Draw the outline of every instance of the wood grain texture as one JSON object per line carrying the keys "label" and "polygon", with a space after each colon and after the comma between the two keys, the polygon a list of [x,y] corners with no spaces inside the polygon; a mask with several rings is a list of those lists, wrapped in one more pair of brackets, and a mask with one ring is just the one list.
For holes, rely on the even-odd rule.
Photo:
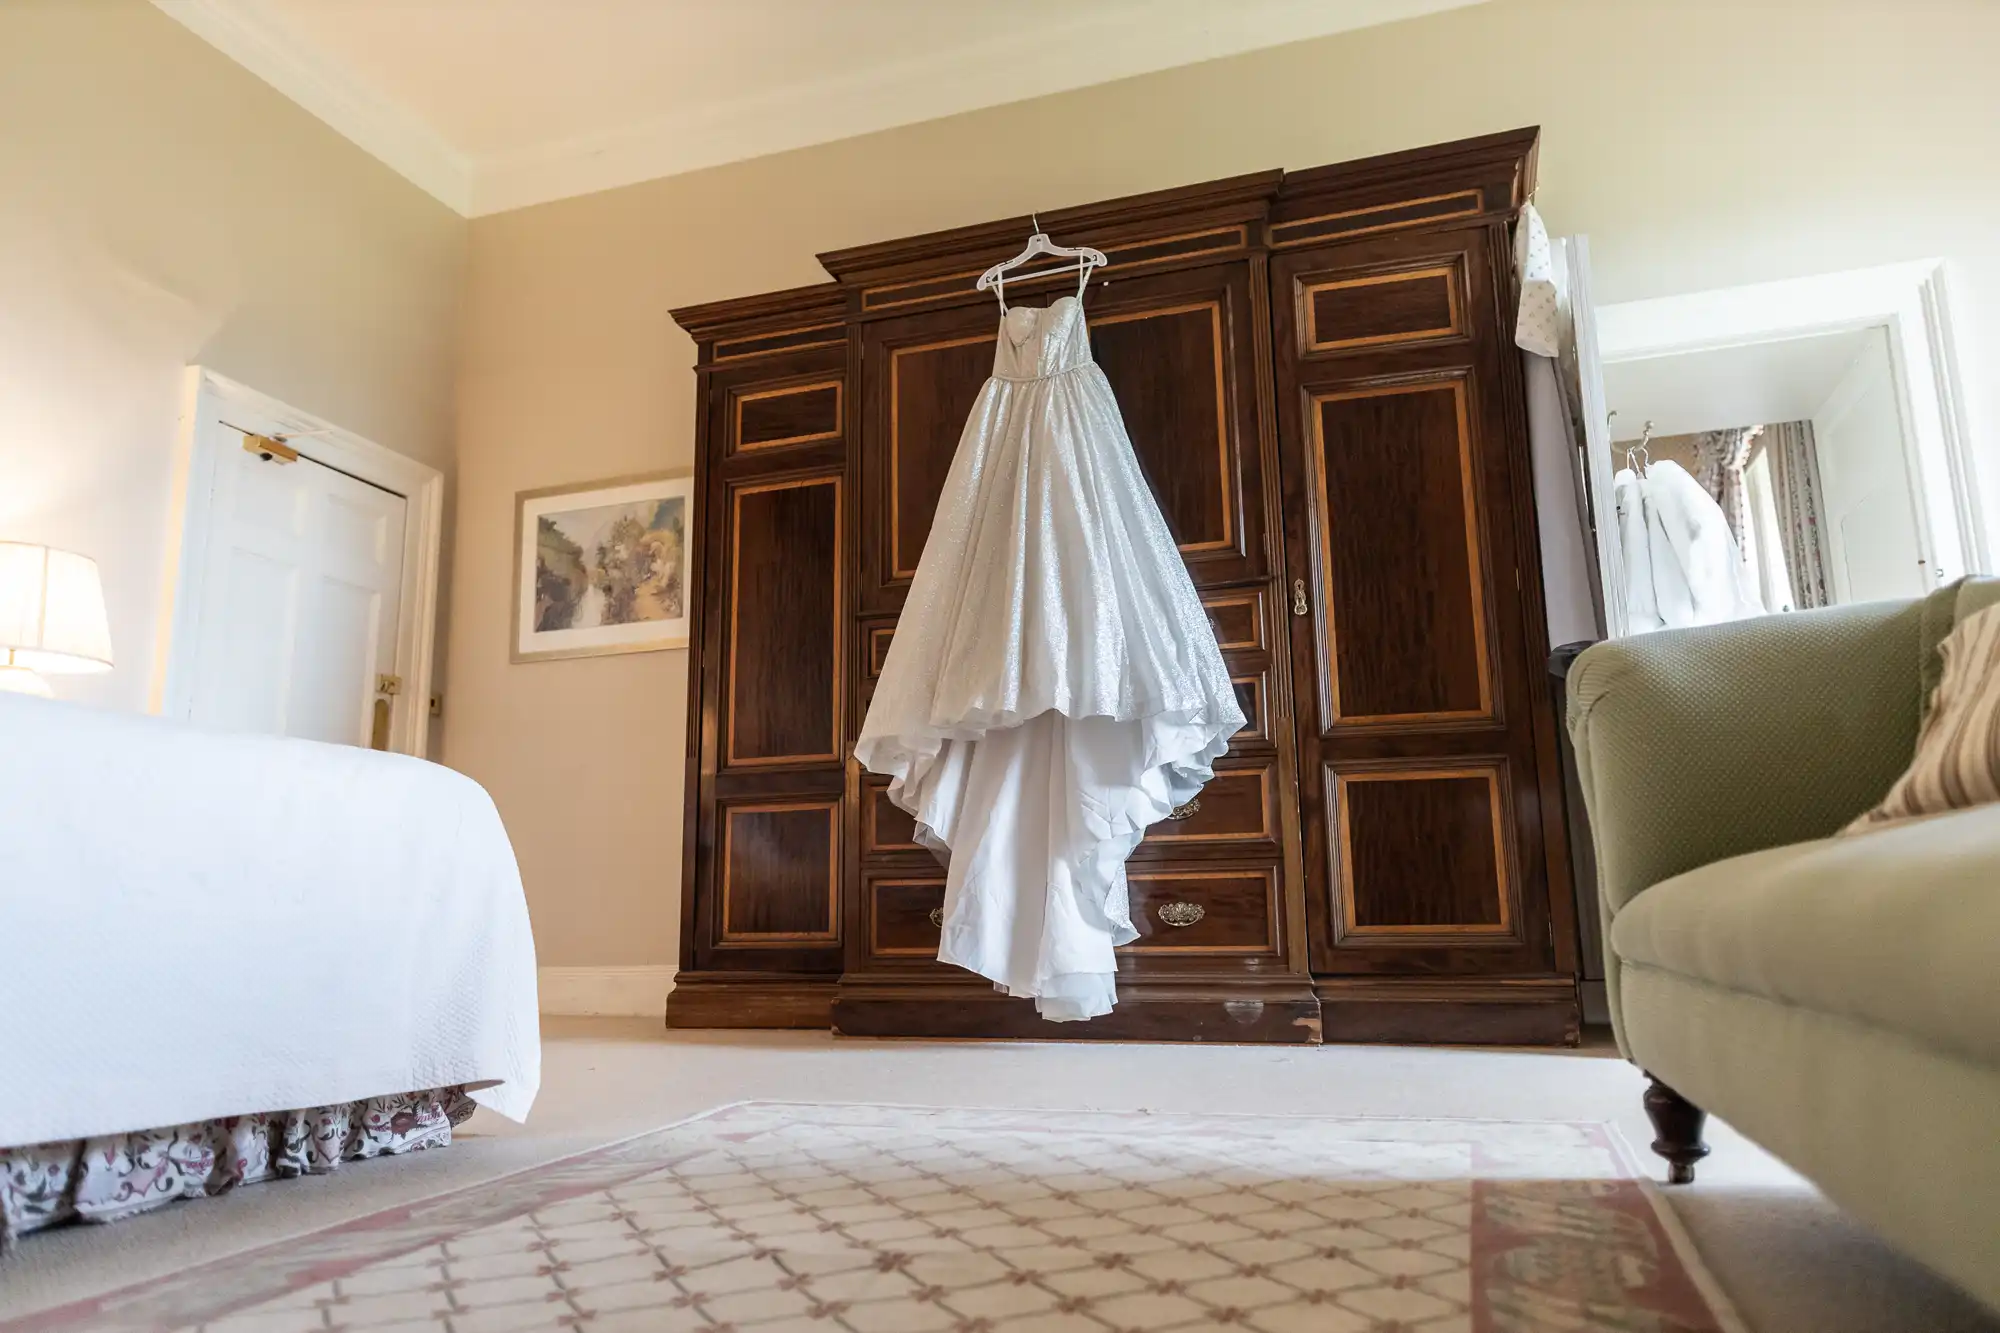
{"label": "wood grain texture", "polygon": [[[750,536],[750,556],[740,564],[755,586],[775,563],[763,548],[775,531],[808,547],[800,567],[817,586],[780,588],[778,598],[822,603],[826,615],[792,650],[816,660],[826,691],[818,718],[779,712],[763,730],[765,743],[792,729],[806,737],[805,746],[760,743],[756,724],[743,737],[756,750],[827,749],[840,713],[847,523],[831,531],[824,524],[844,511],[852,489],[844,481],[848,435],[764,451],[735,452],[735,399],[744,394],[835,379],[852,384],[845,344],[845,298],[833,284],[683,310],[697,341],[696,483],[694,497],[687,773],[681,904],[680,1010],[713,1022],[718,975],[742,979],[744,1004],[774,1024],[787,1022],[771,998],[783,987],[828,987],[811,1007],[826,1021],[832,980],[841,968],[843,931],[829,939],[743,938],[723,942],[724,822],[731,807],[804,804],[838,811],[842,860],[851,842],[842,792],[843,766],[836,748],[822,758],[731,765],[728,760],[732,655],[739,623],[755,638],[776,627],[759,618],[771,604],[733,599],[738,536]],[[770,494],[757,497],[753,488],[841,480],[837,497],[829,485],[811,495],[806,531],[771,522]],[[797,879],[810,902],[783,904],[783,911],[816,926],[825,921],[826,869],[820,868]],[[751,531],[736,528],[736,496],[750,487],[744,513]]]}
{"label": "wood grain texture", "polygon": [[1156,845],[1256,841],[1275,842],[1277,837],[1277,813],[1272,764],[1248,768],[1219,769],[1197,797],[1174,816],[1150,826],[1144,842]]}
{"label": "wood grain texture", "polygon": [[1355,237],[1476,216],[1485,206],[1479,190],[1460,190],[1416,199],[1352,208],[1273,223],[1271,229],[1272,246],[1280,248]]}
{"label": "wood grain texture", "polygon": [[[1199,811],[1146,839],[1130,865],[1149,937],[1121,953],[1121,1006],[1106,1020],[1056,1027],[934,959],[927,895],[941,894],[942,870],[846,749],[869,701],[969,407],[991,366],[996,310],[969,277],[1018,250],[1026,219],[1009,219],[825,255],[835,283],[676,311],[698,343],[696,669],[691,673],[682,999],[670,1003],[670,1022],[718,1019],[740,993],[740,1015],[782,1024],[815,1014],[857,1035],[1312,1041],[1324,1030],[1346,1040],[1573,1040],[1576,1006],[1563,949],[1551,944],[1561,811],[1545,682],[1538,684],[1541,604],[1519,359],[1506,338],[1514,300],[1507,225],[1534,184],[1536,133],[1524,130],[1303,171],[1263,173],[1042,215],[1043,224],[1113,255],[1085,296],[1096,358],[1113,384],[1142,466],[1204,598],[1250,726],[1236,737]],[[821,830],[727,822],[758,806],[823,810]],[[727,872],[730,929],[805,926],[815,938],[722,944]],[[1026,274],[1008,294],[1029,304],[1071,290],[1071,276]],[[1350,929],[1337,886],[1345,872],[1361,887]],[[735,897],[747,874],[774,895],[770,903]],[[1302,580],[1306,614],[1292,615],[1292,581]],[[757,397],[835,381],[840,390]],[[751,865],[775,847],[784,870]]]}
{"label": "wood grain texture", "polygon": [[871,778],[863,782],[862,811],[862,851],[865,857],[885,852],[906,852],[923,850],[915,839],[915,818],[889,800],[887,779]]}
{"label": "wood grain texture", "polygon": [[888,568],[893,579],[906,580],[914,575],[949,468],[977,395],[992,371],[996,334],[990,332],[895,348],[889,359],[888,406]]}
{"label": "wood grain texture", "polygon": [[1233,262],[1113,281],[1086,302],[1093,353],[1113,391],[1141,469],[1199,588],[1267,578],[1273,562],[1268,540],[1266,478],[1275,478],[1275,459],[1268,459],[1259,423],[1260,383],[1252,328],[1248,264]]}
{"label": "wood grain texture", "polygon": [[950,1039],[1008,1038],[1041,1041],[1147,1041],[1314,1044],[1320,1041],[1320,1005],[1310,982],[1296,978],[1205,980],[1120,975],[1118,1004],[1112,1013],[1087,1022],[1052,1024],[1038,1017],[1031,1000],[1011,998],[996,992],[988,982],[941,968],[936,974],[908,975],[885,980],[847,976],[840,984],[833,1007],[834,1031],[845,1036]]}
{"label": "wood grain texture", "polygon": [[1231,738],[1232,749],[1267,745],[1273,740],[1269,708],[1268,676],[1263,673],[1248,675],[1232,674],[1231,682],[1238,704],[1246,719],[1245,727]]}
{"label": "wood grain texture", "polygon": [[946,882],[943,873],[930,876],[873,879],[868,883],[869,907],[869,952],[877,958],[936,958],[941,936],[941,922],[932,918],[935,913],[941,918]]}
{"label": "wood grain texture", "polygon": [[722,363],[746,363],[768,357],[780,363],[793,353],[845,342],[847,295],[839,283],[828,282],[778,291],[674,308],[669,313],[677,325],[696,341],[699,367],[707,368]]}
{"label": "wood grain texture", "polygon": [[675,1029],[797,1029],[824,1030],[830,1026],[837,981],[785,974],[762,974],[744,971],[696,974],[683,971],[677,975],[667,1003],[666,1026]]}
{"label": "wood grain texture", "polygon": [[728,806],[723,812],[721,905],[719,945],[764,944],[776,942],[837,942],[839,935],[838,802],[792,801]]}
{"label": "wood grain texture", "polygon": [[[1103,242],[1100,247],[1107,257],[1106,271],[1124,275],[1153,267],[1244,250],[1248,231],[1241,223],[1167,235],[1142,235],[1127,243]],[[872,313],[964,301],[964,293],[989,265],[982,265],[939,276],[892,282],[864,289],[861,298],[862,310]],[[1054,294],[1065,287],[1074,288],[1079,280],[1074,266],[1043,260],[1010,273],[1005,286],[1018,298]]]}
{"label": "wood grain texture", "polygon": [[1327,775],[1332,788],[1327,799],[1335,817],[1333,884],[1338,906],[1338,939],[1384,937],[1458,943],[1485,936],[1513,941],[1514,885],[1507,833],[1512,812],[1503,790],[1505,771],[1498,765],[1391,768]]}
{"label": "wood grain texture", "polygon": [[1330,639],[1325,694],[1333,722],[1486,717],[1492,709],[1476,490],[1463,379],[1314,394],[1312,427],[1318,485],[1316,522],[1324,537],[1321,580],[1322,608]]}
{"label": "wood grain texture", "polygon": [[1580,1040],[1580,1013],[1573,979],[1563,977],[1483,979],[1475,978],[1317,977],[1313,983],[1321,1003],[1325,1036],[1327,1041],[1532,1046],[1576,1046]]}
{"label": "wood grain texture", "polygon": [[1448,265],[1324,280],[1306,285],[1296,298],[1305,314],[1303,351],[1309,355],[1459,336],[1464,332],[1460,275]]}
{"label": "wood grain texture", "polygon": [[[1276,873],[1271,869],[1194,870],[1134,869],[1128,876],[1131,917],[1139,938],[1121,949],[1135,955],[1168,951],[1182,955],[1201,953],[1277,955],[1280,950]],[[1188,924],[1173,923],[1192,917]]]}
{"label": "wood grain texture", "polygon": [[1235,544],[1235,516],[1241,500],[1231,461],[1233,439],[1229,421],[1223,319],[1221,301],[1201,301],[1134,309],[1095,317],[1089,322],[1094,356],[1114,388],[1128,434],[1176,541],[1185,552],[1228,549]]}
{"label": "wood grain texture", "polygon": [[867,293],[902,301],[917,284],[941,280],[938,298],[976,305],[990,304],[990,296],[973,291],[973,280],[984,268],[1014,255],[1036,222],[1053,236],[1085,236],[1116,263],[1198,262],[1220,250],[1249,246],[1251,223],[1261,223],[1283,173],[1264,171],[1040,213],[1034,220],[1025,215],[819,254],[824,269],[856,295],[867,314]]}
{"label": "wood grain texture", "polygon": [[840,746],[840,646],[846,617],[841,595],[842,480],[838,477],[810,477],[741,485],[733,489],[729,575],[730,638],[725,686],[727,763],[733,767],[837,760]]}
{"label": "wood grain texture", "polygon": [[844,383],[838,378],[801,384],[762,388],[739,393],[734,397],[734,451],[751,452],[840,438],[843,431],[844,409]]}
{"label": "wood grain texture", "polygon": [[1262,651],[1269,648],[1262,588],[1223,590],[1205,595],[1202,600],[1217,638],[1218,647],[1225,652],[1241,650]]}
{"label": "wood grain texture", "polygon": [[888,654],[893,641],[894,626],[870,626],[866,632],[866,677],[871,680],[879,678],[886,665]]}
{"label": "wood grain texture", "polygon": [[[1432,977],[1471,987],[1481,978],[1556,976],[1546,822],[1562,795],[1542,782],[1537,693],[1541,682],[1539,585],[1525,431],[1517,416],[1520,360],[1508,337],[1507,232],[1497,220],[1395,232],[1291,251],[1273,259],[1277,402],[1297,405],[1279,417],[1288,496],[1305,520],[1285,531],[1292,567],[1307,571],[1306,616],[1287,617],[1302,775],[1299,796],[1311,961],[1316,978]],[[1457,274],[1464,336],[1409,340],[1308,356],[1306,292],[1353,278],[1427,269]],[[1456,1032],[1498,1001],[1467,999],[1468,1008],[1404,1007],[1374,1030],[1342,1019],[1327,1030],[1367,1038],[1416,1031],[1426,1013]],[[1528,1026],[1549,1036],[1574,998],[1572,985]],[[1394,774],[1469,774],[1403,786]]]}

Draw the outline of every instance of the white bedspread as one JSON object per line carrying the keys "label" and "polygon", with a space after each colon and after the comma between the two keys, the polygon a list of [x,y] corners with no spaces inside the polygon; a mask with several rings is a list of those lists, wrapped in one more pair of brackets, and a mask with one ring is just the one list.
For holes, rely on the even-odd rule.
{"label": "white bedspread", "polygon": [[517,865],[497,812],[481,786],[454,771],[416,759],[312,742],[212,733],[153,718],[0,694],[0,1147],[165,1126],[239,1113],[309,1107],[416,1089],[485,1084],[474,1099],[515,1120],[524,1119],[540,1084],[535,955]]}

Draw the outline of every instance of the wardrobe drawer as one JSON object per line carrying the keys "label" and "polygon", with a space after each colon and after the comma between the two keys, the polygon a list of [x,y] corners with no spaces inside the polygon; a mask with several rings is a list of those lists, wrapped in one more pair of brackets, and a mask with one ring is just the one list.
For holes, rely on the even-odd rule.
{"label": "wardrobe drawer", "polygon": [[1232,688],[1246,720],[1244,728],[1229,739],[1232,750],[1251,745],[1268,745],[1271,740],[1269,716],[1269,671],[1231,670]]}
{"label": "wardrobe drawer", "polygon": [[1243,652],[1266,652],[1270,647],[1263,589],[1258,587],[1213,590],[1202,594],[1202,602],[1216,635],[1218,646],[1224,653]]}
{"label": "wardrobe drawer", "polygon": [[1140,936],[1120,951],[1129,954],[1212,954],[1276,956],[1280,951],[1278,876],[1275,866],[1225,869],[1158,869],[1134,867],[1128,872],[1131,919]]}
{"label": "wardrobe drawer", "polygon": [[946,886],[945,876],[941,873],[927,876],[883,876],[867,883],[869,953],[876,958],[935,959],[941,938],[942,912]]}
{"label": "wardrobe drawer", "polygon": [[861,821],[862,851],[864,856],[885,853],[904,853],[922,850],[915,838],[915,818],[897,806],[889,799],[887,778],[864,778],[861,795]]}
{"label": "wardrobe drawer", "polygon": [[864,678],[871,681],[878,679],[882,674],[893,639],[896,624],[892,623],[872,625],[864,629],[865,656]]}
{"label": "wardrobe drawer", "polygon": [[1278,836],[1274,762],[1251,767],[1219,769],[1197,796],[1148,830],[1143,845],[1158,848],[1253,842],[1276,843]]}

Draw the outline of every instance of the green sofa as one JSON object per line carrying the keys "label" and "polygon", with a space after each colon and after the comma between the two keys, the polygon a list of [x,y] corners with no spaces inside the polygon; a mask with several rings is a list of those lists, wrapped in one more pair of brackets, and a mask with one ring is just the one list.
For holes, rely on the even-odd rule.
{"label": "green sofa", "polygon": [[1596,850],[1611,1015],[1620,1050],[1654,1080],[1645,1097],[1672,1182],[1692,1180],[1704,1112],[1713,1112],[1814,1181],[1832,1200],[1987,1303],[2000,1308],[2000,806],[1988,806],[1844,839],[1832,835],[1879,799],[1910,760],[1922,710],[1942,670],[1937,645],[1957,619],[2000,600],[2000,580],[1966,580],[1918,600],[1817,610],[1601,643],[1581,654],[1567,675],[1568,717]]}

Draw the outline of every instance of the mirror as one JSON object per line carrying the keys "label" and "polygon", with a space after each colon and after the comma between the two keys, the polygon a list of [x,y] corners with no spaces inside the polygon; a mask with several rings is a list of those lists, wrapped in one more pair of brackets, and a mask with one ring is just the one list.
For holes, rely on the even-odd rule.
{"label": "mirror", "polygon": [[1920,596],[1984,563],[1971,480],[1960,453],[1955,369],[1937,349],[1948,348],[1942,286],[1934,266],[1907,265],[1599,307],[1594,310],[1606,431],[1592,443],[1592,472],[1611,479],[1595,509],[1619,560],[1601,559],[1607,599],[1620,601],[1626,633],[1865,601]]}

